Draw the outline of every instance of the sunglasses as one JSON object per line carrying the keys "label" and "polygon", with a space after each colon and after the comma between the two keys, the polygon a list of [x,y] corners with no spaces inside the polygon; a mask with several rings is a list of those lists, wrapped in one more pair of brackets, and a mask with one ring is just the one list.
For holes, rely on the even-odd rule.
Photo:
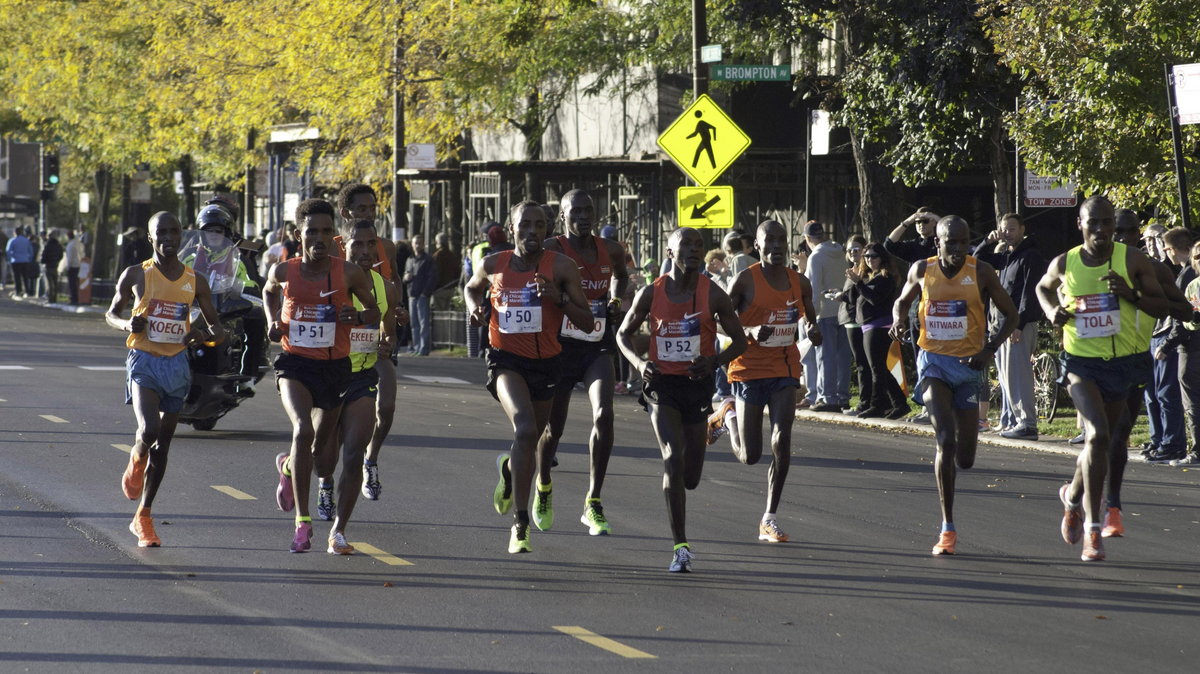
{"label": "sunglasses", "polygon": [[869,253],[862,256],[866,259],[880,259],[881,255],[874,253]]}

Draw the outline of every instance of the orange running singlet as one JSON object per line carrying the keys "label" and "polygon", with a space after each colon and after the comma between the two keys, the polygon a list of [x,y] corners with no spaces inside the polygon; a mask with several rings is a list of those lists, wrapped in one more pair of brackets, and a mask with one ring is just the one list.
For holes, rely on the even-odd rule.
{"label": "orange running singlet", "polygon": [[285,352],[317,360],[334,360],[347,357],[350,352],[350,324],[337,321],[340,307],[352,305],[352,299],[346,286],[344,260],[332,256],[330,269],[323,280],[313,281],[303,279],[300,269],[302,258],[293,258],[281,264],[286,264],[286,280],[283,286],[283,306],[280,319],[283,327],[282,345]]}
{"label": "orange running singlet", "polygon": [[922,280],[922,294],[918,312],[918,319],[921,330],[918,343],[921,348],[941,355],[963,358],[977,355],[984,347],[985,329],[984,309],[978,278],[976,257],[967,256],[963,266],[953,278],[947,278],[942,271],[937,257],[928,258]]}
{"label": "orange running singlet", "polygon": [[662,275],[653,283],[653,298],[649,315],[650,333],[649,358],[662,374],[687,376],[690,363],[697,356],[715,356],[716,323],[709,306],[710,280],[704,275],[699,276],[694,294],[690,302],[678,303],[671,302],[667,294],[668,275]]}
{"label": "orange running singlet", "polygon": [[739,316],[743,325],[750,326],[767,325],[774,329],[772,335],[762,342],[749,337],[746,351],[728,365],[728,378],[732,381],[740,381],[784,377],[799,377],[799,355],[797,344],[797,333],[800,317],[804,315],[799,274],[795,271],[785,267],[789,284],[788,289],[780,291],[772,287],[763,274],[761,263],[756,263],[748,268],[754,283],[754,297],[752,303]]}
{"label": "orange running singlet", "polygon": [[491,278],[490,298],[492,309],[489,325],[489,340],[492,347],[528,359],[545,359],[558,355],[562,349],[555,333],[563,315],[560,308],[538,297],[535,274],[540,273],[553,283],[553,267],[559,253],[544,250],[536,269],[525,271],[514,270],[511,265],[514,251],[496,252],[495,270]]}
{"label": "orange running singlet", "polygon": [[582,287],[593,317],[593,325],[583,329],[577,328],[564,314],[560,331],[561,338],[594,343],[602,341],[607,327],[607,305],[613,269],[607,248],[601,239],[595,238],[597,255],[595,264],[586,262],[581,252],[572,247],[567,236],[561,235],[556,238],[564,253],[573,260],[581,273]]}

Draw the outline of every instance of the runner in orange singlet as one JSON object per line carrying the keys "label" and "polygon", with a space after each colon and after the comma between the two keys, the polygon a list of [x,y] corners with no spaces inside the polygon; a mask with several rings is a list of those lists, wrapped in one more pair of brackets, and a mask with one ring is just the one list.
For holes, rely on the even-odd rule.
{"label": "runner in orange singlet", "polygon": [[516,500],[514,519],[508,549],[510,553],[530,552],[529,531],[529,494],[535,468],[535,448],[546,426],[560,373],[559,356],[561,349],[557,336],[564,315],[575,324],[585,324],[593,318],[574,262],[565,255],[542,249],[549,222],[544,209],[534,201],[522,201],[513,207],[509,216],[517,249],[495,253],[482,259],[464,290],[472,324],[481,325],[485,319],[485,291],[490,300],[488,367],[488,389],[501,405],[515,433],[511,454],[501,454],[496,461],[500,479],[493,493],[493,505],[499,514],[506,514]]}
{"label": "runner in orange singlet", "polygon": [[[650,415],[664,461],[663,487],[674,541],[673,559],[669,572],[690,572],[693,557],[685,532],[686,490],[695,489],[701,477],[706,446],[705,425],[715,387],[714,371],[743,353],[747,342],[727,293],[702,274],[704,241],[695,229],[681,228],[673,232],[668,241],[668,256],[672,260],[671,271],[637,293],[616,338],[620,349],[645,380],[640,400]],[[634,348],[633,337],[648,319],[650,330],[648,358]],[[716,329],[718,322],[733,343],[719,354],[715,353]]]}

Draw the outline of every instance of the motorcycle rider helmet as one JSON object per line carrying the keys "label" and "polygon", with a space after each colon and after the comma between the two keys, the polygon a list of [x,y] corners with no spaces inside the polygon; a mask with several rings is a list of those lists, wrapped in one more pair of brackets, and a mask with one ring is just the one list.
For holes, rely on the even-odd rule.
{"label": "motorcycle rider helmet", "polygon": [[226,237],[233,240],[235,233],[234,219],[227,209],[219,205],[208,205],[201,209],[196,218],[196,228],[205,231],[212,231],[219,230]]}

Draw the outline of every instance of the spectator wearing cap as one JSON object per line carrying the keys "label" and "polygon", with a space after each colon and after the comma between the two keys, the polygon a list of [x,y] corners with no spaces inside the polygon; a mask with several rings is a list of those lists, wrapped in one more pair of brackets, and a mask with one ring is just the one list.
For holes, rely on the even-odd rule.
{"label": "spectator wearing cap", "polygon": [[[812,249],[805,272],[813,288],[814,305],[817,311],[816,321],[822,337],[822,344],[810,349],[806,371],[815,364],[815,398],[812,389],[806,394],[813,411],[840,411],[849,407],[850,359],[849,343],[845,332],[839,325],[838,316],[841,302],[836,299],[844,285],[846,264],[844,247],[829,238],[824,225],[816,221],[809,221],[804,228],[805,239]],[[812,381],[812,377],[806,374],[806,381]]]}
{"label": "spectator wearing cap", "polygon": [[[464,260],[462,281],[464,285],[472,277],[474,268],[478,265],[482,264],[483,258],[490,254],[506,250],[512,250],[516,247],[508,241],[505,230],[497,221],[485,221],[479,230],[484,239],[472,247]],[[472,326],[469,311],[467,317],[467,342],[468,354],[471,358],[484,355],[488,337],[487,320],[482,321],[480,326]],[[485,303],[485,319],[491,307]]]}
{"label": "spectator wearing cap", "polygon": [[[910,264],[920,260],[936,256],[937,251],[934,239],[936,232],[936,225],[941,217],[926,207],[921,207],[901,223],[891,232],[883,243],[885,250],[895,257]],[[916,226],[917,240],[904,241],[905,234],[915,225]]]}

